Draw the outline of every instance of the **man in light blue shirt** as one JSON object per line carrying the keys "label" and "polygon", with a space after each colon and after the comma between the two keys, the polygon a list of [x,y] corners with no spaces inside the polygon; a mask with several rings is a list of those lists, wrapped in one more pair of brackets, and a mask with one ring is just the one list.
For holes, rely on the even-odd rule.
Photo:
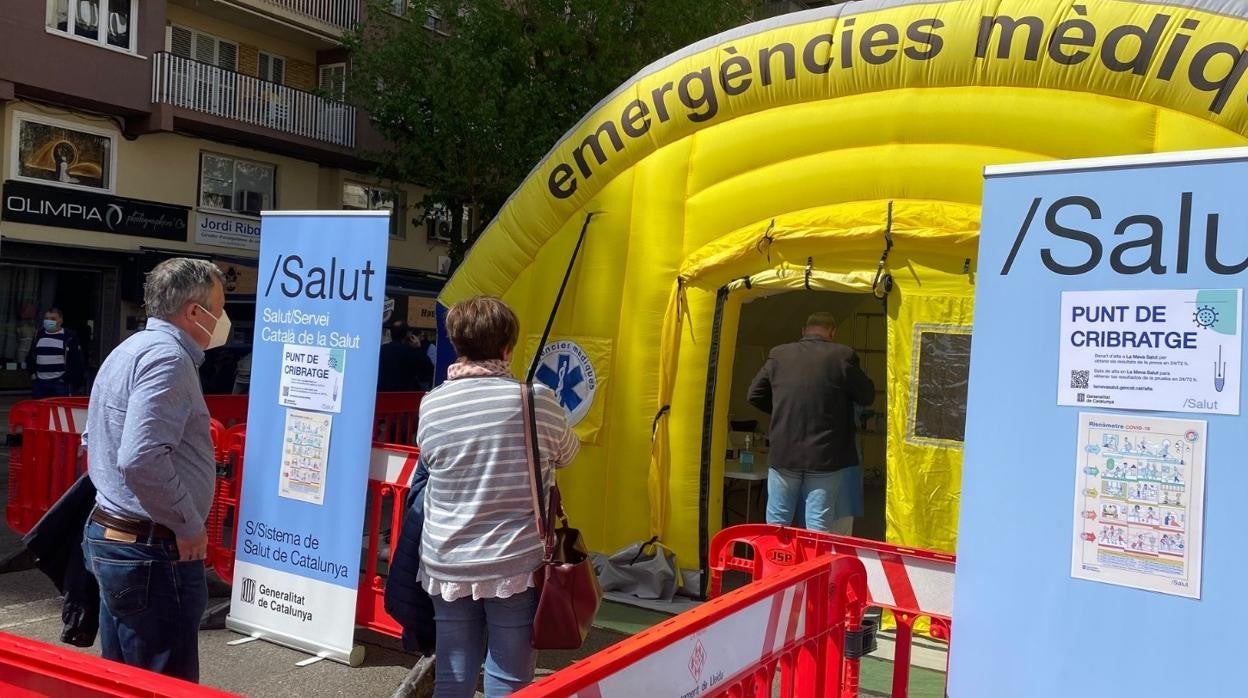
{"label": "man in light blue shirt", "polygon": [[224,310],[222,275],[212,263],[178,257],[161,263],[148,275],[145,288],[146,329],[123,341],[102,364],[92,390],[83,442],[87,449],[89,475],[99,494],[84,535],[84,552],[101,590],[100,634],[103,657],[191,681],[199,681],[198,626],[207,601],[204,561],[207,543],[205,524],[212,501],[216,470],[210,422],[197,373],[206,349],[221,346],[229,336],[230,322]]}

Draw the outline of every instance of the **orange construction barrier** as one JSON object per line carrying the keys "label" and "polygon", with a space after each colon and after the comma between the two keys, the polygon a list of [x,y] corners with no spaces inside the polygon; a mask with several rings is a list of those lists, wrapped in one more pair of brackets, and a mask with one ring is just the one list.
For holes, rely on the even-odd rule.
{"label": "orange construction barrier", "polygon": [[0,694],[6,698],[45,698],[49,696],[71,696],[75,698],[241,698],[236,695],[102,659],[93,655],[62,648],[0,632]]}
{"label": "orange construction barrier", "polygon": [[930,634],[934,639],[949,642],[951,629],[955,556],[943,553],[902,547],[856,538],[763,524],[749,524],[724,529],[713,538],[709,552],[711,597],[721,593],[725,573],[731,571],[744,572],[757,581],[810,560],[831,554],[854,556],[862,562],[866,571],[869,605],[890,610],[897,623],[892,696],[902,698],[908,695],[909,673],[915,621],[925,617],[931,620]]}
{"label": "orange construction barrier", "polygon": [[516,694],[518,698],[558,697],[601,698],[647,696],[729,696],[733,698],[813,696],[851,698],[858,693],[858,661],[872,646],[874,630],[861,625],[866,606],[866,572],[860,560],[852,556],[831,554],[801,563],[715,599],[570,666]]}

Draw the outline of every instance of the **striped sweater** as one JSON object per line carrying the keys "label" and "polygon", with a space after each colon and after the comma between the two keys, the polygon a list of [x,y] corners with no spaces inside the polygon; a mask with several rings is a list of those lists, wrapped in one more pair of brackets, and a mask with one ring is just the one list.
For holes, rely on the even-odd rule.
{"label": "striped sweater", "polygon": [[[417,441],[430,474],[425,495],[425,519],[422,536],[422,564],[425,575],[442,582],[472,583],[521,575],[537,570],[542,560],[542,545],[538,536],[530,489],[530,470],[526,456],[520,385],[515,379],[491,377],[450,380],[427,395],[421,403]],[[551,469],[566,466],[579,451],[579,442],[567,423],[565,413],[548,387],[537,385],[534,390],[538,437],[544,482],[551,482]]]}

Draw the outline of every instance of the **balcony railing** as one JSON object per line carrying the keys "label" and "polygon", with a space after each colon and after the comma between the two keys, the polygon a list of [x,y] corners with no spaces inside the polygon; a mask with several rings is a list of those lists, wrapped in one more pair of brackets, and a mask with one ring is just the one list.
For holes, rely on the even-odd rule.
{"label": "balcony railing", "polygon": [[153,62],[153,103],[162,103],[349,148],[354,148],[356,137],[356,111],[354,107],[307,92],[171,54],[162,52],[155,54]]}
{"label": "balcony railing", "polygon": [[278,7],[291,12],[309,17],[344,30],[353,29],[360,18],[361,0],[261,0],[262,3]]}

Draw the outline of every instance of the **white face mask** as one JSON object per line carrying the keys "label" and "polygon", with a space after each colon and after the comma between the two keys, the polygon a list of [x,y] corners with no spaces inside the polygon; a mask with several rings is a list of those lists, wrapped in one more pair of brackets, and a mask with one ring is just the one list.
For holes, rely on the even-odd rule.
{"label": "white face mask", "polygon": [[[230,335],[231,329],[231,321],[224,309],[223,309],[220,316],[215,318],[216,322],[214,328],[210,331],[196,320],[196,325],[206,333],[211,335],[206,349],[213,349],[225,345]],[[197,304],[197,306],[210,316],[212,315],[204,306]]]}

